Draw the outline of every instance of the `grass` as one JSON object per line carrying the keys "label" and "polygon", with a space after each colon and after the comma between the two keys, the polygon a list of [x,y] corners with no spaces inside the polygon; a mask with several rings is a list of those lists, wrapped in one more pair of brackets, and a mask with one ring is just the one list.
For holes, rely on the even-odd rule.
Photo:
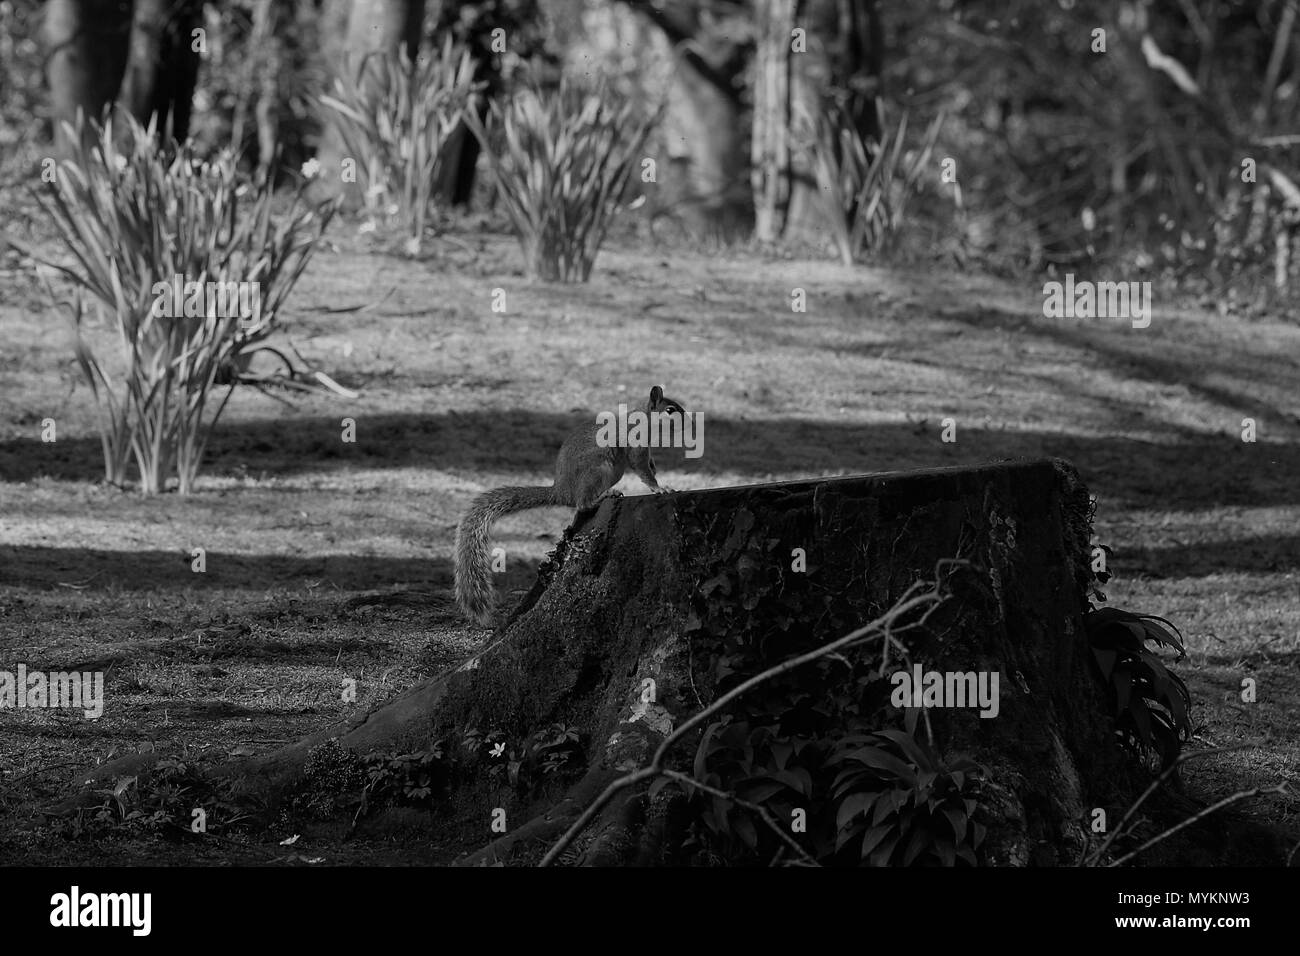
{"label": "grass", "polygon": [[[1275,322],[1238,322],[1158,300],[1151,328],[1041,317],[1041,283],[997,281],[944,269],[887,270],[738,254],[717,257],[611,239],[591,284],[560,286],[526,281],[511,237],[477,232],[418,261],[384,256],[337,222],[284,309],[287,329],[301,353],[363,397],[304,397],[293,412],[250,390],[229,402],[192,497],[145,498],[102,487],[93,405],[65,341],[50,334],[38,282],[13,258],[0,253],[0,661],[38,666],[111,665],[105,718],[93,724],[54,713],[0,712],[0,857],[33,862],[191,860],[195,851],[141,838],[82,843],[29,834],[31,810],[64,793],[77,768],[151,745],[215,758],[242,747],[261,752],[349,712],[338,693],[343,676],[358,677],[362,703],[388,696],[457,659],[478,638],[449,611],[453,525],[473,495],[496,484],[549,482],[555,447],[574,422],[659,384],[705,417],[705,455],[697,461],[660,458],[660,482],[679,489],[1051,454],[1072,459],[1099,500],[1097,538],[1112,547],[1111,604],[1168,618],[1184,631],[1191,655],[1179,667],[1194,696],[1195,746],[1245,744],[1243,749],[1192,762],[1185,772],[1188,794],[1207,803],[1238,789],[1294,778],[1300,749],[1300,460],[1299,327]],[[1258,799],[1171,845],[1185,862],[1275,863],[1300,837],[1295,797]],[[355,841],[307,837],[291,851],[337,863],[445,860],[449,847],[372,832]],[[513,517],[497,526],[515,588],[523,588],[569,516],[557,508]],[[278,834],[203,852],[203,859],[287,860]],[[347,604],[357,593],[395,588],[428,592],[424,605]],[[1243,416],[1259,420],[1260,441],[1245,445],[1238,437]],[[1259,703],[1239,702],[1242,677],[1258,680]],[[793,287],[809,290],[808,314],[789,311]],[[207,549],[207,573],[189,571],[190,548]],[[957,418],[957,443],[939,441],[943,417]],[[40,443],[41,420],[57,420],[58,443]],[[342,417],[357,419],[357,443],[340,441]],[[1240,836],[1253,823],[1267,827],[1275,841]],[[495,287],[507,290],[507,312],[491,311]]]}

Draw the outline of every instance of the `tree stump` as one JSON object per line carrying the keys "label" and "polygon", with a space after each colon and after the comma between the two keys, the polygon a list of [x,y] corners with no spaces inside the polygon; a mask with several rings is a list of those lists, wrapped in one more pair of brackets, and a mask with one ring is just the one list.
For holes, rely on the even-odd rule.
{"label": "tree stump", "polygon": [[[538,581],[480,653],[454,671],[423,683],[368,716],[242,766],[241,776],[273,786],[292,779],[311,747],[329,738],[360,753],[378,746],[417,747],[437,735],[490,726],[516,741],[554,723],[580,728],[586,741],[587,773],[562,800],[545,799],[528,806],[505,802],[512,825],[505,837],[469,856],[468,862],[534,859],[615,776],[645,764],[668,733],[746,673],[719,673],[718,657],[752,661],[753,672],[837,638],[888,609],[915,581],[933,577],[937,562],[956,558],[969,562],[969,573],[910,655],[926,671],[973,671],[999,674],[998,715],[985,720],[973,709],[926,710],[938,750],[969,755],[988,769],[982,807],[988,830],[981,861],[997,865],[1073,865],[1084,845],[1086,817],[1116,765],[1105,705],[1091,673],[1082,621],[1088,585],[1089,496],[1069,464],[1045,460],[739,487],[609,500],[577,520],[539,573]],[[580,861],[593,863],[672,862],[683,825],[681,801],[639,787],[611,802],[574,847]],[[676,751],[671,765],[688,770],[697,736]],[[752,642],[752,653],[737,655],[725,642]]]}

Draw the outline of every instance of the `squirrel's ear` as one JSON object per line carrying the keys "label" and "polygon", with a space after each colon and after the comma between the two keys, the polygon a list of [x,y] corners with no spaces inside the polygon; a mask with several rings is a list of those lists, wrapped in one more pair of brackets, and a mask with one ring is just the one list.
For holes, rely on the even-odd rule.
{"label": "squirrel's ear", "polygon": [[663,389],[657,385],[652,387],[650,394],[650,403],[657,405],[663,397]]}

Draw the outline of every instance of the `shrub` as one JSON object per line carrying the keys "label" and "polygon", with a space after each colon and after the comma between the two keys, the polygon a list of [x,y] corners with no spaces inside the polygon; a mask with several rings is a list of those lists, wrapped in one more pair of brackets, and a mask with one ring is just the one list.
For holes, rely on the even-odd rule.
{"label": "shrub", "polygon": [[926,131],[919,149],[909,155],[903,153],[909,117],[904,113],[894,129],[885,131],[879,144],[862,136],[853,125],[834,112],[821,115],[810,149],[817,185],[825,203],[835,242],[843,262],[849,266],[865,252],[879,252],[885,247],[902,224],[907,203],[931,155],[944,119],[940,114]]}
{"label": "shrub", "polygon": [[1179,661],[1187,653],[1174,625],[1157,616],[1135,614],[1115,608],[1104,607],[1091,610],[1085,615],[1085,627],[1095,663],[1108,692],[1117,736],[1122,746],[1137,758],[1155,754],[1166,769],[1177,760],[1183,743],[1191,736],[1190,710],[1192,702],[1185,682],[1145,646],[1149,643],[1174,649]]}
{"label": "shrub", "polygon": [[418,249],[434,191],[443,178],[453,134],[468,113],[481,84],[474,84],[474,66],[467,50],[457,50],[448,37],[440,53],[422,52],[413,63],[404,50],[398,55],[377,52],[366,56],[354,75],[335,80],[335,96],[323,96],[320,101],[329,108],[345,148],[358,165],[358,182],[364,192],[366,210],[371,216],[385,217],[392,211],[399,213],[410,236],[412,248]]}
{"label": "shrub", "polygon": [[846,850],[848,858],[876,866],[934,864],[952,867],[959,861],[974,867],[986,828],[974,819],[985,768],[968,759],[958,758],[945,766],[924,742],[901,730],[885,729],[869,734],[853,734],[836,741],[829,765],[840,768],[832,789],[836,800],[837,850]]}
{"label": "shrub", "polygon": [[[332,205],[315,211],[300,204],[300,190],[285,215],[273,217],[270,178],[255,184],[239,174],[230,150],[200,164],[188,143],[165,152],[156,146],[154,127],[145,128],[128,116],[120,129],[110,120],[73,159],[60,164],[47,199],[41,199],[74,261],[71,267],[48,261],[77,286],[71,307],[76,357],[92,389],[98,407],[107,481],[125,486],[129,459],[134,458],[143,492],[157,494],[174,472],[182,495],[192,490],[206,442],[234,388],[229,389],[211,414],[206,414],[212,388],[243,352],[272,333],[286,298],[304,269],[333,212]],[[176,276],[224,295],[227,288],[256,289],[257,307],[246,315],[205,295],[194,315],[160,315],[160,283],[170,286]],[[121,363],[106,362],[90,343],[82,293],[89,293],[101,322],[106,314],[121,348]]]}
{"label": "shrub", "polygon": [[655,118],[639,119],[633,103],[618,100],[607,86],[588,87],[564,80],[553,94],[529,88],[504,102],[494,102],[488,120],[491,132],[472,114],[466,121],[482,144],[495,178],[496,186],[523,246],[528,275],[550,281],[587,281],[610,222],[621,205]]}

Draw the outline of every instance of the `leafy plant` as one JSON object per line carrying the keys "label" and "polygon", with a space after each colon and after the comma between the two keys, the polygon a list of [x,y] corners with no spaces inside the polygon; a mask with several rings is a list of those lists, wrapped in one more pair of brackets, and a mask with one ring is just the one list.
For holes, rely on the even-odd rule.
{"label": "leafy plant", "polygon": [[939,864],[952,867],[959,861],[977,866],[976,852],[984,839],[985,827],[974,819],[982,768],[972,761],[960,758],[944,766],[923,743],[904,731],[887,729],[864,735],[849,735],[837,741],[828,765],[841,768],[832,785],[836,814],[836,850],[846,852],[872,866]]}
{"label": "leafy plant", "polygon": [[820,863],[856,863],[878,866],[977,864],[976,853],[984,839],[985,828],[974,820],[983,770],[970,760],[958,759],[946,766],[909,731],[894,729],[850,733],[833,740],[782,734],[771,726],[757,727],[725,718],[709,726],[697,750],[693,778],[704,785],[697,794],[688,783],[683,787],[699,802],[698,819],[730,860],[747,851],[766,855],[778,845],[757,823],[754,811],[765,810],[767,821],[790,820],[793,812],[803,810],[808,826],[806,842],[810,856]]}
{"label": "leafy plant", "polygon": [[471,109],[481,84],[474,83],[474,64],[468,51],[455,46],[448,36],[439,52],[423,51],[412,61],[404,49],[397,56],[383,52],[369,53],[353,75],[347,72],[335,81],[335,95],[321,97],[321,102],[333,111],[333,119],[347,152],[358,164],[358,183],[363,189],[367,211],[373,216],[400,214],[408,231],[413,251],[419,248],[434,191],[442,180],[453,134]]}
{"label": "leafy plant", "polygon": [[466,122],[482,144],[492,170],[499,193],[521,242],[529,275],[551,281],[587,281],[612,218],[620,207],[655,119],[638,119],[634,104],[618,100],[608,85],[586,86],[565,79],[555,93],[526,88],[509,100],[493,102],[486,127],[473,113],[466,113]]}
{"label": "leafy plant", "polygon": [[[904,153],[909,116],[904,112],[893,131],[886,131],[878,143],[863,136],[841,112],[829,111],[818,118],[810,149],[815,177],[842,261],[849,266],[863,253],[880,251],[903,224],[907,202],[929,160],[945,118],[941,113],[927,129],[918,148],[908,156]],[[884,129],[883,112],[880,125]]]}
{"label": "leafy plant", "polygon": [[299,819],[326,820],[341,811],[353,812],[353,824],[374,808],[393,806],[431,808],[449,787],[455,763],[447,752],[445,741],[437,740],[423,750],[404,752],[387,750],[361,755],[332,740],[312,748],[307,757],[302,778],[282,806],[280,825],[287,828],[297,827]]}
{"label": "leafy plant", "polygon": [[557,723],[534,734],[530,739],[529,752],[543,775],[550,775],[575,766],[582,758],[581,737],[578,727]]}
{"label": "leafy plant", "polygon": [[445,792],[449,779],[449,770],[442,741],[436,741],[429,749],[406,753],[377,753],[366,756],[363,762],[366,775],[365,794],[367,803],[382,800],[405,806],[430,806],[435,798]]}
{"label": "leafy plant", "polygon": [[1116,733],[1126,750],[1138,757],[1156,753],[1166,769],[1176,760],[1182,745],[1191,735],[1190,711],[1191,699],[1184,681],[1175,673],[1167,669],[1161,659],[1147,647],[1147,643],[1175,649],[1180,661],[1186,652],[1178,630],[1173,624],[1157,616],[1136,614],[1115,608],[1104,607],[1091,610],[1085,615],[1085,627],[1095,663],[1109,691]]}
{"label": "leafy plant", "polygon": [[486,763],[487,777],[494,779],[505,778],[509,785],[525,792],[537,786],[545,776],[581,768],[583,757],[580,732],[578,728],[561,723],[554,723],[531,734],[521,746],[510,746],[501,733],[484,735],[473,729],[466,732],[464,738],[466,749]]}
{"label": "leafy plant", "polygon": [[94,837],[116,832],[143,833],[180,837],[189,836],[196,808],[204,811],[204,832],[222,832],[252,819],[256,814],[253,808],[219,792],[196,767],[177,758],[167,758],[157,762],[147,774],[119,777],[112,784],[92,791],[100,798],[98,803],[79,810],[72,816],[50,820],[51,831],[69,838]]}
{"label": "leafy plant", "polygon": [[[805,760],[816,766],[815,743],[805,738],[787,737],[768,725],[756,726],[727,716],[707,726],[696,752],[692,777],[712,790],[692,794],[699,802],[698,821],[713,838],[720,841],[725,857],[736,858],[736,851],[766,853],[771,840],[757,827],[752,807],[762,806],[773,819],[788,820],[795,807],[820,806],[821,801],[814,791],[814,780]],[[652,795],[669,782],[662,778],[651,788]]]}
{"label": "leafy plant", "polygon": [[[302,273],[334,210],[331,205],[317,211],[300,204],[300,190],[284,215],[273,217],[270,179],[256,184],[240,174],[230,150],[202,163],[188,143],[165,152],[155,145],[155,131],[126,116],[120,129],[110,120],[73,160],[61,163],[44,206],[74,261],[72,265],[42,260],[73,281],[77,291],[70,303],[76,357],[96,399],[107,481],[120,487],[127,482],[128,460],[134,458],[143,492],[157,494],[174,471],[182,495],[191,492],[207,441],[233,390],[207,415],[210,391],[244,351],[269,336],[277,326],[284,301]],[[219,294],[205,296],[191,315],[160,315],[158,284],[170,285],[176,276]],[[119,369],[96,352],[90,341],[82,294],[90,294],[101,322],[107,314],[121,349]],[[248,314],[224,306],[237,289],[256,289],[256,307]],[[69,141],[81,143],[80,129],[72,129]]]}

